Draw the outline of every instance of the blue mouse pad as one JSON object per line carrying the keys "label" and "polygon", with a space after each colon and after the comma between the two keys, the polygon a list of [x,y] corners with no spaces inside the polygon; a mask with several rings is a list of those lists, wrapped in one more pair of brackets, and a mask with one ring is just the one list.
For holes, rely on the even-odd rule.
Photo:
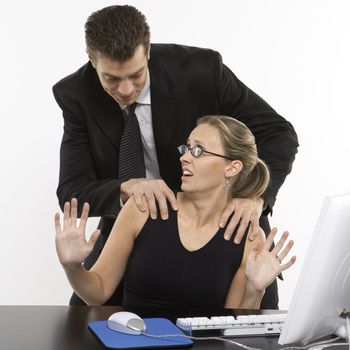
{"label": "blue mouse pad", "polygon": [[[89,323],[89,327],[105,346],[105,347],[113,349],[129,349],[167,347],[187,347],[193,344],[192,340],[182,336],[176,336],[160,338],[155,338],[144,335],[132,335],[110,330],[107,325],[107,320],[95,321]],[[146,333],[153,335],[163,335],[176,334],[183,335],[184,333],[174,324],[170,320],[163,318],[145,318],[144,321],[146,325]]]}

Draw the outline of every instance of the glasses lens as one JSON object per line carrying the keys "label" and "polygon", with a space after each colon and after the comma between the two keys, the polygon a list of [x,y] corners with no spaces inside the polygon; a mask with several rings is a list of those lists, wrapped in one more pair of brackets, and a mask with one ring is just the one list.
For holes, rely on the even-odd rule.
{"label": "glasses lens", "polygon": [[199,157],[202,153],[202,149],[200,147],[196,146],[192,148],[191,151],[191,152],[194,157]]}
{"label": "glasses lens", "polygon": [[179,147],[178,145],[178,150],[181,155],[185,154],[187,152],[188,148],[186,145],[180,145]]}

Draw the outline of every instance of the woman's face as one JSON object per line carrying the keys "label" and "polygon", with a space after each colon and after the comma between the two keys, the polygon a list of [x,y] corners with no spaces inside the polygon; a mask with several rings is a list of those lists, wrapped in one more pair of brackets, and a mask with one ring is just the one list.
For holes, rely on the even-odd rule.
{"label": "woman's face", "polygon": [[[206,192],[216,190],[224,191],[225,169],[229,166],[230,161],[221,157],[206,153],[202,153],[199,157],[194,157],[189,150],[180,158],[183,173],[181,178],[182,182],[181,189],[185,192]],[[201,124],[192,131],[187,141],[187,146],[190,148],[197,146],[204,150],[222,155],[224,155],[224,150],[221,142],[219,133],[216,128],[207,124]]]}

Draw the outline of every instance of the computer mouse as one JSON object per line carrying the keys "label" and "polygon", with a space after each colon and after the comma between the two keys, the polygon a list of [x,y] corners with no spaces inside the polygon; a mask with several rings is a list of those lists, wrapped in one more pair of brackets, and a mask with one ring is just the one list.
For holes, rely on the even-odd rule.
{"label": "computer mouse", "polygon": [[146,326],[142,318],[137,315],[133,313],[124,311],[120,311],[113,314],[109,317],[107,325],[109,329],[123,333],[137,335],[144,333],[146,329]]}

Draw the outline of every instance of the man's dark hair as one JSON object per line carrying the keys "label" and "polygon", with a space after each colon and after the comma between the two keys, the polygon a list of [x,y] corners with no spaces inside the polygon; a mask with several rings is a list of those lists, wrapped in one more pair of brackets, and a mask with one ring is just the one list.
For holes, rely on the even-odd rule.
{"label": "man's dark hair", "polygon": [[133,57],[136,48],[141,44],[144,46],[145,54],[148,55],[150,40],[150,29],[143,14],[133,6],[126,5],[122,6],[117,5],[107,7],[92,13],[88,18],[85,24],[85,36],[88,54],[93,59],[97,51],[111,59],[123,62]]}

